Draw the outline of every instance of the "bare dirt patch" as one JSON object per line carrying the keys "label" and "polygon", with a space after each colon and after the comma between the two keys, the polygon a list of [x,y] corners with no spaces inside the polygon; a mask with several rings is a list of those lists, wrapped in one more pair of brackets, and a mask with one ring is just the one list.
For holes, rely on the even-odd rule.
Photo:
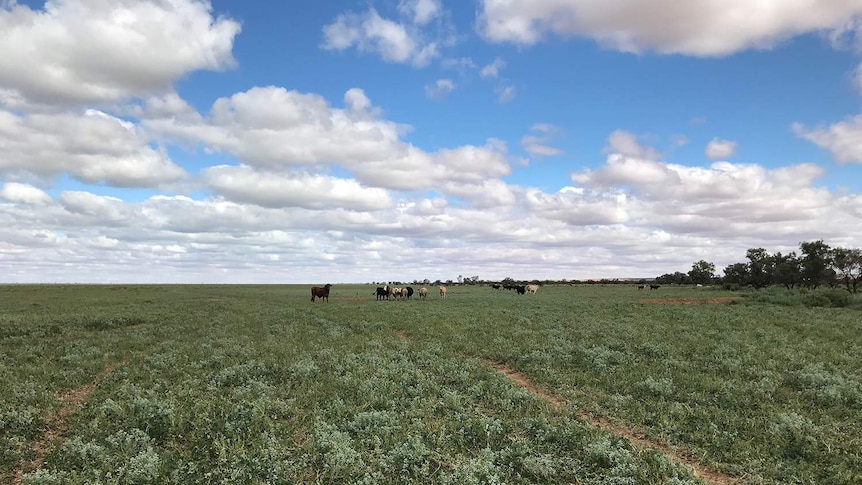
{"label": "bare dirt patch", "polygon": [[112,372],[117,366],[110,365],[100,372],[92,382],[68,390],[57,396],[57,400],[63,404],[45,418],[46,428],[43,434],[32,443],[30,448],[34,453],[34,457],[26,464],[13,472],[13,485],[21,485],[24,469],[35,470],[41,466],[48,451],[69,429],[69,417],[83,405],[89,395],[103,378]]}
{"label": "bare dirt patch", "polygon": [[[674,461],[685,464],[693,470],[695,475],[714,485],[730,485],[738,483],[738,479],[707,467],[697,461],[689,455],[675,451],[665,444],[651,439],[642,432],[623,426],[616,425],[606,418],[593,415],[585,410],[579,409],[570,410],[581,419],[607,432],[622,436],[637,447],[655,449]],[[544,391],[533,383],[523,374],[503,363],[482,359],[487,364],[501,372],[514,383],[528,390],[533,394],[551,404],[558,409],[562,409],[566,406],[566,402],[563,398]]]}
{"label": "bare dirt patch", "polygon": [[400,340],[404,341],[409,339],[409,337],[405,331],[403,330],[396,330],[395,333],[399,338]]}
{"label": "bare dirt patch", "polygon": [[739,302],[745,299],[741,297],[714,297],[704,298],[691,297],[687,298],[657,298],[641,299],[639,303],[648,304],[661,304],[680,305],[703,304],[719,304]]}

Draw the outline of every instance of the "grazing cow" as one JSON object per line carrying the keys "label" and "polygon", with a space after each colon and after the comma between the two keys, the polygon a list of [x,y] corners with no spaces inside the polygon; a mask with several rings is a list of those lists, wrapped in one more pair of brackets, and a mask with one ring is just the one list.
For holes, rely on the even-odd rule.
{"label": "grazing cow", "polygon": [[408,289],[405,287],[400,289],[400,294],[402,299],[406,299],[410,296],[408,295],[413,293],[408,292]]}
{"label": "grazing cow", "polygon": [[519,285],[521,286],[515,286],[515,291],[516,289],[517,294],[522,295],[526,293],[526,287],[523,285]]}
{"label": "grazing cow", "polygon": [[421,287],[418,292],[419,294],[419,298],[422,299],[426,299],[427,297],[428,292],[427,288],[423,287]]}
{"label": "grazing cow", "polygon": [[526,286],[526,292],[533,294],[534,294],[538,291],[539,287],[539,285],[532,284]]}
{"label": "grazing cow", "polygon": [[440,298],[445,298],[446,296],[447,290],[446,286],[441,285],[440,284],[439,289]]}
{"label": "grazing cow", "polygon": [[501,284],[492,284],[492,289],[495,290],[501,290],[502,286]]}
{"label": "grazing cow", "polygon": [[406,295],[407,299],[409,299],[413,296],[414,292],[414,290],[413,288],[408,286],[405,290],[406,290]]}
{"label": "grazing cow", "polygon": [[386,287],[388,296],[387,300],[390,298],[395,296],[396,295],[394,287],[387,285]]}
{"label": "grazing cow", "polygon": [[514,290],[518,288],[518,286],[516,285],[507,284],[509,285],[505,285],[502,287],[506,290]]}
{"label": "grazing cow", "polygon": [[376,290],[376,299],[379,301],[384,299],[388,299],[389,297],[388,291],[386,287],[377,287]]}
{"label": "grazing cow", "polygon": [[321,288],[316,286],[311,288],[311,301],[314,302],[316,297],[321,299],[328,302],[329,295],[332,284],[327,284]]}
{"label": "grazing cow", "polygon": [[650,284],[650,290],[656,290],[660,288],[660,285],[654,284]]}
{"label": "grazing cow", "polygon": [[639,285],[636,287],[640,290],[643,290],[645,287],[645,285]]}

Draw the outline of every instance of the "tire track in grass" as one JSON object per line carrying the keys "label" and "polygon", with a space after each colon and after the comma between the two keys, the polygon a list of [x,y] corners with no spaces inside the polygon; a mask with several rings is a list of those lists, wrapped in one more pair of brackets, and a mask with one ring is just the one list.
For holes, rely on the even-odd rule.
{"label": "tire track in grass", "polygon": [[53,445],[66,434],[69,428],[69,417],[82,407],[87,398],[103,378],[115,370],[116,365],[111,364],[98,374],[93,381],[78,387],[70,389],[57,396],[57,401],[63,404],[45,418],[46,430],[29,446],[35,455],[25,466],[22,462],[20,467],[13,472],[13,485],[21,485],[25,468],[32,472],[41,466],[46,455]]}
{"label": "tire track in grass", "polygon": [[[685,465],[692,469],[695,475],[711,484],[718,485],[729,485],[738,483],[739,479],[705,466],[690,456],[674,450],[664,443],[651,439],[642,432],[625,426],[616,425],[606,418],[595,416],[585,410],[571,408],[570,410],[581,419],[607,432],[624,437],[635,446],[641,448],[650,448],[660,452],[671,460]],[[564,409],[567,403],[563,398],[549,393],[536,386],[527,376],[516,370],[506,364],[483,358],[478,359],[502,373],[512,382],[526,389],[534,395],[551,404],[558,409]]]}
{"label": "tire track in grass", "polygon": [[[713,485],[732,485],[739,482],[738,478],[717,471],[702,464],[690,456],[673,450],[666,444],[649,438],[644,433],[625,426],[616,425],[606,418],[593,415],[586,410],[580,409],[568,408],[566,400],[559,396],[550,393],[544,390],[531,381],[527,376],[504,363],[478,357],[480,361],[500,372],[516,385],[526,389],[532,394],[549,403],[556,409],[562,411],[569,410],[581,419],[606,432],[624,437],[637,448],[649,448],[658,451],[674,462],[681,463],[691,468],[696,476]],[[409,340],[409,335],[403,330],[394,330],[395,335],[402,341]]]}

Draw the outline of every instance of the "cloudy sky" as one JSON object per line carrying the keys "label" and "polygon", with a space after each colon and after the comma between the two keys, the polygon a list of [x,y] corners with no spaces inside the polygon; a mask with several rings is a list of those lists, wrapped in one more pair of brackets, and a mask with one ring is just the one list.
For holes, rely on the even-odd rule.
{"label": "cloudy sky", "polygon": [[832,246],[862,247],[862,0],[648,0],[400,0],[253,2],[182,0],[0,0],[0,282],[334,283],[476,276],[486,279],[645,277],[690,269],[693,262],[705,258],[720,268],[744,259],[746,248],[792,251],[803,241],[823,239]]}

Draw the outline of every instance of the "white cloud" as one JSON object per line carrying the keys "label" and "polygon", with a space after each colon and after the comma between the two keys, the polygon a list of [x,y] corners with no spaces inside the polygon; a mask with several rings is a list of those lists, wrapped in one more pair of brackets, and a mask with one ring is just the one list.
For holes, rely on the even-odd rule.
{"label": "white cloud", "polygon": [[413,23],[420,25],[424,25],[439,16],[442,12],[442,6],[439,0],[400,0],[398,7],[402,14],[412,19]]}
{"label": "white cloud", "polygon": [[234,38],[241,28],[236,21],[226,18],[213,19],[210,2],[197,0],[147,1],[119,0],[55,0],[47,2],[43,10],[32,10],[27,6],[13,3],[0,10],[0,87],[6,90],[0,101],[10,105],[19,105],[26,100],[36,103],[110,102],[169,90],[172,82],[195,70],[223,70],[235,64],[231,53]]}
{"label": "white cloud", "polygon": [[310,209],[343,208],[348,210],[365,211],[385,209],[390,207],[394,204],[384,189],[364,187],[354,180],[301,172],[285,173],[257,171],[247,166],[222,166],[206,168],[202,174],[203,183],[225,197],[238,202],[251,203],[265,207],[300,207]]}
{"label": "white cloud", "polygon": [[29,204],[44,204],[50,202],[51,198],[46,192],[31,185],[12,182],[6,182],[0,190],[0,197],[8,201]]}
{"label": "white cloud", "polygon": [[338,15],[334,22],[323,27],[324,38],[322,48],[329,50],[344,50],[355,46],[359,51],[379,54],[384,61],[398,63],[410,63],[417,67],[423,67],[439,55],[439,42],[425,40],[419,28],[422,24],[401,23],[381,17],[377,10],[371,9],[364,14],[346,13]]}
{"label": "white cloud", "polygon": [[797,123],[792,126],[793,131],[799,136],[810,141],[831,152],[833,159],[840,163],[862,163],[862,115],[858,115],[844,121],[838,122],[826,127],[810,129],[801,124]]}
{"label": "white cloud", "polygon": [[163,150],[150,146],[147,139],[136,125],[96,110],[88,110],[81,114],[69,113],[20,115],[0,109],[0,172],[22,171],[43,177],[53,177],[64,172],[85,183],[102,183],[123,187],[148,187],[183,180],[186,176],[185,171],[174,163]]}
{"label": "white cloud", "polygon": [[455,85],[453,81],[449,79],[439,79],[432,84],[426,84],[425,89],[425,93],[428,98],[437,100],[445,98],[449,94],[455,89]]}
{"label": "white cloud", "polygon": [[562,154],[562,150],[549,146],[548,143],[556,134],[558,130],[555,126],[545,123],[534,124],[530,129],[531,133],[522,137],[521,144],[524,150],[534,157],[551,156]]}
{"label": "white cloud", "polygon": [[733,141],[714,138],[706,145],[705,152],[706,156],[711,159],[723,159],[731,157],[736,153],[737,143]]}
{"label": "white cloud", "polygon": [[825,211],[829,193],[823,189],[813,188],[812,183],[824,173],[823,168],[812,164],[804,164],[778,169],[769,170],[757,165],[734,164],[727,162],[715,162],[709,168],[689,167],[614,154],[609,156],[605,164],[597,170],[587,170],[572,175],[572,180],[583,187],[593,190],[623,189],[642,200],[660,203],[674,202],[672,206],[657,204],[653,210],[663,213],[696,214],[713,217],[727,217],[729,221],[754,221],[759,217],[777,220],[791,220],[814,217],[817,213],[805,213],[813,206]]}
{"label": "white cloud", "polygon": [[626,0],[610,0],[599,2],[588,0],[481,0],[476,28],[488,41],[536,44],[548,33],[564,36],[580,36],[590,38],[609,48],[627,52],[653,51],[701,56],[719,56],[753,48],[769,48],[786,39],[803,34],[824,31],[843,31],[848,23],[862,17],[862,6],[859,2],[842,0],[786,0],[779,2],[750,2],[746,0],[729,0],[718,2],[707,0],[641,2]]}
{"label": "white cloud", "polygon": [[[0,252],[0,266],[3,281],[196,282],[309,282],[309,275],[332,282],[448,278],[467,273],[487,278],[572,278],[656,275],[684,268],[705,257],[720,267],[744,259],[745,249],[761,246],[780,251],[794,250],[800,241],[824,238],[830,245],[849,244],[862,237],[862,195],[838,195],[812,185],[823,169],[809,164],[775,169],[721,162],[704,169],[611,155],[602,169],[573,175],[576,185],[551,193],[485,178],[437,183],[443,194],[460,199],[453,203],[439,197],[404,196],[387,207],[374,191],[331,176],[281,172],[269,173],[272,181],[256,181],[264,172],[247,167],[220,167],[206,176],[233,178],[226,187],[243,192],[199,200],[181,196],[155,196],[137,204],[81,191],[66,191],[53,200],[25,187],[6,188],[0,210],[0,224],[4,229]],[[276,186],[286,187],[283,192],[321,190],[305,208],[274,200],[253,201],[252,187],[277,199]],[[338,192],[346,204],[332,203],[323,193]],[[465,157],[462,152],[447,154],[452,163]],[[353,211],[343,208],[359,199]]]}
{"label": "white cloud", "polygon": [[350,90],[344,99],[349,109],[332,109],[322,97],[274,87],[258,88],[216,100],[208,116],[181,120],[174,117],[145,119],[144,126],[165,138],[201,143],[209,149],[234,155],[242,162],[258,170],[276,172],[298,167],[326,167],[336,165],[350,171],[363,186],[403,190],[413,190],[431,188],[443,181],[472,181],[509,175],[510,169],[504,145],[492,140],[481,146],[470,145],[428,153],[402,141],[401,136],[410,128],[377,117],[377,111],[361,90]]}
{"label": "white cloud", "polygon": [[499,76],[499,72],[504,68],[506,64],[504,60],[500,57],[496,57],[493,62],[485,66],[481,69],[480,73],[482,77],[488,77],[495,78]]}
{"label": "white cloud", "polygon": [[629,132],[622,130],[616,130],[609,135],[608,142],[608,146],[604,148],[604,153],[611,154],[620,154],[625,156],[649,160],[654,160],[660,158],[661,154],[654,148],[640,144],[637,140],[637,136]]}
{"label": "white cloud", "polygon": [[502,104],[508,103],[513,100],[516,96],[516,87],[509,85],[505,86],[502,86],[495,89],[495,92],[497,96],[497,101]]}

